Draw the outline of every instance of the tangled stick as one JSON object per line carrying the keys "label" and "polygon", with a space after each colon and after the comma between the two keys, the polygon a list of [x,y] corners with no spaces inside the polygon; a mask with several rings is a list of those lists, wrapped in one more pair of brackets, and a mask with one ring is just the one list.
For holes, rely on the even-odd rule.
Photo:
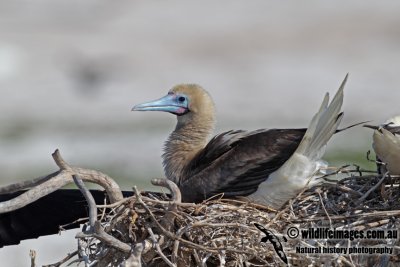
{"label": "tangled stick", "polygon": [[[288,227],[296,226],[300,229],[305,229],[322,227],[331,229],[344,230],[399,229],[400,222],[397,218],[400,213],[400,205],[397,201],[400,197],[400,178],[395,176],[385,179],[369,171],[363,176],[363,170],[344,167],[337,172],[349,174],[345,179],[337,181],[326,179],[328,182],[303,191],[283,209],[279,211],[273,210],[242,200],[237,200],[214,198],[198,204],[179,202],[179,191],[170,181],[160,180],[157,185],[170,186],[171,196],[167,198],[142,192],[135,187],[135,195],[119,203],[119,207],[114,204],[101,206],[112,209],[100,222],[106,233],[113,236],[133,248],[129,253],[117,252],[108,243],[88,240],[86,244],[92,244],[95,248],[88,256],[91,262],[99,262],[113,266],[141,266],[140,263],[149,266],[244,266],[248,265],[265,266],[281,266],[285,257],[292,266],[319,266],[328,262],[333,266],[368,266],[374,263],[387,266],[388,262],[395,264],[400,260],[396,255],[400,252],[399,239],[373,240],[364,239],[352,240],[310,240],[298,238],[292,239],[285,238]],[[373,248],[393,248],[393,254],[373,255],[353,254],[301,254],[296,251],[296,247],[364,247]],[[274,242],[266,244],[260,241],[266,240],[263,233],[255,227],[255,223],[264,227],[274,238]],[[281,244],[278,255],[274,247],[279,240]],[[114,261],[110,260],[108,252],[113,254]]]}
{"label": "tangled stick", "polygon": [[[394,266],[399,263],[400,244],[398,239],[374,240],[316,240],[286,239],[285,234],[288,227],[295,226],[299,229],[305,229],[322,227],[343,230],[400,229],[400,189],[400,176],[382,176],[360,169],[338,168],[337,173],[345,173],[347,177],[339,181],[324,177],[325,183],[303,191],[283,209],[278,211],[243,200],[222,199],[217,196],[198,204],[190,203],[181,203],[180,191],[173,182],[163,179],[153,180],[153,184],[169,188],[170,195],[139,191],[135,186],[135,196],[123,199],[118,186],[107,176],[98,172],[68,166],[56,150],[53,156],[60,170],[48,176],[2,188],[0,192],[11,192],[33,186],[29,194],[44,194],[49,190],[54,192],[62,179],[61,184],[75,182],[85,196],[90,209],[89,221],[78,235],[78,249],[59,262],[50,266],[61,266],[71,260],[75,262],[84,262],[88,266],[123,266],[128,267],[151,266],[243,266],[247,265],[268,266],[281,266],[282,260],[275,252],[273,245],[261,243],[264,234],[255,227],[255,223],[264,227],[280,241],[289,263],[295,266],[319,266],[328,262],[335,266],[369,266],[375,264],[383,266]],[[295,250],[298,246],[315,248],[322,247],[350,247],[393,248],[393,254],[373,255],[311,254],[300,254]],[[109,193],[112,204],[96,206],[82,181],[100,181]],[[30,198],[27,203],[9,205],[0,212],[35,201]],[[17,202],[23,200],[15,198]]]}
{"label": "tangled stick", "polygon": [[[122,264],[127,267],[134,266],[141,266],[141,256],[143,252],[148,252],[153,247],[155,247],[159,255],[167,262],[169,266],[175,267],[176,265],[170,262],[159,247],[164,244],[162,239],[158,240],[159,235],[155,235],[150,227],[146,228],[147,232],[150,234],[150,238],[132,245],[129,245],[121,241],[104,231],[104,228],[98,220],[97,212],[97,208],[93,198],[81,179],[75,175],[73,177],[75,182],[81,191],[88,203],[90,212],[89,213],[89,228],[84,227],[84,230],[76,235],[79,241],[78,244],[78,253],[81,259],[87,266],[99,261],[96,259],[94,260],[85,254],[88,248],[85,244],[93,244],[92,239],[98,239],[107,249],[112,248],[117,249],[121,254],[130,255],[124,257],[125,260]],[[169,210],[173,212],[177,211],[177,204],[181,202],[181,194],[178,187],[171,181],[164,179],[153,179],[152,184],[165,187],[169,189],[171,193],[172,199]],[[165,216],[163,223],[168,224],[174,218]],[[140,193],[135,186],[136,199],[140,201]],[[97,252],[97,254],[108,254],[105,252]],[[103,263],[106,267],[108,260],[107,260]],[[118,201],[122,204],[128,201]],[[114,204],[106,205],[107,206],[114,206]]]}
{"label": "tangled stick", "polygon": [[[245,247],[235,242],[231,244],[221,244],[219,235],[215,239],[204,232],[204,237],[212,239],[203,244],[197,239],[203,237],[199,233],[205,229],[231,228],[232,234],[238,230],[243,237],[248,235],[258,243],[257,238],[262,234],[252,225],[248,225],[244,222],[219,223],[215,220],[224,220],[228,213],[237,212],[244,215],[248,212],[247,208],[257,210],[251,204],[232,200],[240,206],[233,206],[214,200],[208,203],[201,204],[187,203],[181,203],[181,195],[177,186],[171,181],[164,179],[153,179],[152,184],[168,188],[171,193],[169,198],[164,198],[159,193],[156,197],[151,193],[141,192],[134,186],[135,195],[121,202],[120,208],[113,205],[102,205],[102,208],[114,207],[111,211],[107,213],[103,220],[96,222],[100,229],[104,229],[106,235],[113,237],[131,248],[130,252],[93,233],[86,233],[78,234],[77,237],[80,241],[79,250],[86,252],[93,248],[90,253],[79,258],[88,265],[101,262],[101,266],[139,266],[143,263],[149,266],[158,266],[164,264],[168,266],[192,266],[188,251],[192,252],[197,266],[206,266],[206,262],[214,258],[223,263],[229,263],[233,255],[242,255],[242,262],[247,258],[257,258],[259,254],[264,254],[251,247]],[[221,213],[213,211],[209,218],[203,218],[209,205],[222,206],[229,209]],[[196,217],[191,217],[190,213],[197,213]],[[253,219],[261,223],[266,222],[259,219]],[[230,216],[233,221],[240,218]]]}

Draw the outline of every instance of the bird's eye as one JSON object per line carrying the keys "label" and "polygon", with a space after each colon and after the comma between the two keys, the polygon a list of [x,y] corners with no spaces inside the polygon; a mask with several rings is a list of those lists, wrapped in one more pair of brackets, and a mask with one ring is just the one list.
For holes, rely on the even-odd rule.
{"label": "bird's eye", "polygon": [[180,102],[184,102],[186,99],[185,97],[181,96],[179,97],[178,98],[179,103]]}

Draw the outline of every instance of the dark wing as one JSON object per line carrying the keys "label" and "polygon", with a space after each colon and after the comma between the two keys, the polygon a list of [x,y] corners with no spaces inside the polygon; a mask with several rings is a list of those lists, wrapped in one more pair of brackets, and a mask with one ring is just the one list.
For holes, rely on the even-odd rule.
{"label": "dark wing", "polygon": [[[80,223],[72,223],[78,219],[88,217],[88,209],[86,201],[81,192],[75,189],[58,190],[20,209],[8,213],[0,214],[0,247],[17,244],[22,240],[41,237],[40,236],[55,234],[60,231],[60,226],[68,224],[64,229],[71,229],[80,227]],[[105,199],[105,192],[97,190],[90,190],[97,204],[103,204]],[[0,195],[0,202],[8,200],[20,195],[23,191],[15,193]],[[132,195],[132,192],[124,192],[124,196]]]}
{"label": "dark wing", "polygon": [[307,129],[272,129],[270,130],[259,130],[251,132],[239,131],[231,131],[223,133],[213,138],[202,151],[199,152],[187,167],[185,173],[183,181],[179,184],[182,194],[183,200],[187,202],[198,202],[220,193],[224,193],[225,197],[242,196],[246,196],[256,191],[260,183],[266,180],[269,175],[280,167],[291,156],[298,146],[306,130]]}

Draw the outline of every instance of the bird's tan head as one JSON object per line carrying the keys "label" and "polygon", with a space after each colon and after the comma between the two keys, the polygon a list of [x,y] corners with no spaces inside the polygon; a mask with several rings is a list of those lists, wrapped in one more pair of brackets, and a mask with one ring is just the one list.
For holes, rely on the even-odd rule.
{"label": "bird's tan head", "polygon": [[174,86],[167,95],[157,100],[136,105],[131,109],[134,111],[162,111],[174,114],[178,116],[178,121],[185,122],[188,120],[192,120],[198,117],[204,120],[214,120],[215,108],[213,101],[209,93],[200,86],[195,84],[182,84]]}
{"label": "bird's tan head", "polygon": [[196,84],[181,84],[176,86],[175,86],[170,90],[168,94],[175,96],[178,100],[182,100],[187,101],[186,107],[187,111],[196,114],[201,114],[210,112],[214,113],[215,110],[214,103],[209,93],[200,86]]}
{"label": "bird's tan head", "polygon": [[205,147],[207,141],[214,129],[215,123],[215,109],[214,104],[208,92],[198,85],[194,84],[181,84],[172,88],[167,95],[157,100],[152,101],[136,105],[131,109],[134,111],[162,111],[171,113],[177,115],[177,124],[175,129],[170,135],[165,144],[163,157],[163,161],[166,177],[178,184],[183,177],[186,164],[191,161],[198,152]]}

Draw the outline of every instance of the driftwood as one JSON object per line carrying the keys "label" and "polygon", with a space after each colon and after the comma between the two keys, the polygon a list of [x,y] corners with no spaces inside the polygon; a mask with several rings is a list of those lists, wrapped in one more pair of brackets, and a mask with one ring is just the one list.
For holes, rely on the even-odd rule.
{"label": "driftwood", "polygon": [[[400,259],[399,238],[377,239],[303,239],[293,236],[291,231],[295,229],[323,228],[341,230],[355,230],[359,231],[400,229],[400,177],[385,174],[381,175],[352,166],[345,166],[336,170],[335,174],[344,173],[347,177],[339,181],[331,180],[331,176],[323,177],[324,182],[302,192],[279,211],[249,202],[245,199],[224,199],[219,195],[198,204],[182,203],[179,189],[173,182],[163,179],[153,179],[152,184],[167,188],[171,195],[142,192],[134,187],[134,196],[123,199],[118,186],[110,177],[98,172],[69,166],[56,151],[53,156],[61,171],[42,178],[0,189],[0,193],[6,190],[16,190],[34,186],[24,197],[0,203],[0,213],[15,209],[57,189],[62,185],[73,182],[77,185],[86,199],[90,208],[90,215],[81,232],[77,234],[78,248],[57,263],[47,266],[62,266],[74,262],[83,262],[87,266],[286,266],[286,260],[289,266],[398,266]],[[298,247],[315,249],[327,247],[346,248],[369,248],[376,249],[391,248],[393,253],[372,254],[364,253],[299,253]],[[112,201],[110,205],[96,205],[84,184],[85,180],[103,185]],[[31,253],[33,267],[35,254]]]}

